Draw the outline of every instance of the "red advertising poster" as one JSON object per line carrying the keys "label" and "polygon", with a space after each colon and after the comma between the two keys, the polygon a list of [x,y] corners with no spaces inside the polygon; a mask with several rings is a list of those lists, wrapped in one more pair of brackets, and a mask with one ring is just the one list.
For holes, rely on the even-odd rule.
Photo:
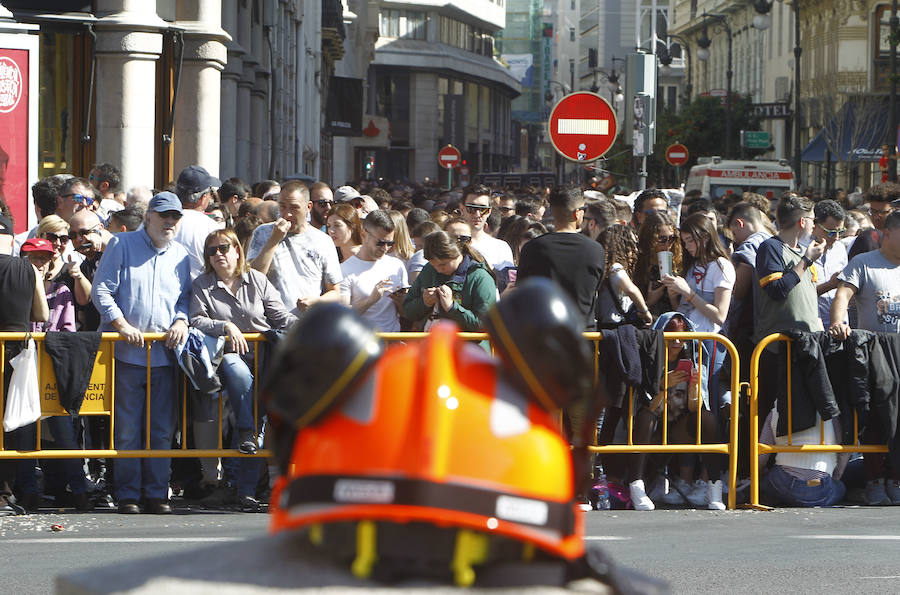
{"label": "red advertising poster", "polygon": [[15,232],[21,232],[27,229],[28,208],[29,114],[28,80],[29,74],[29,50],[0,48],[0,196],[9,206],[15,218]]}

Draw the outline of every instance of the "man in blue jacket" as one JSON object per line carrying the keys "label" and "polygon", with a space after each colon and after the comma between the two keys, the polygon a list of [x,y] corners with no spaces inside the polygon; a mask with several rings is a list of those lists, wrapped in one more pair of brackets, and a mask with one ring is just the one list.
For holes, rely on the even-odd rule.
{"label": "man in blue jacket", "polygon": [[[119,332],[124,340],[116,343],[115,406],[114,448],[121,450],[144,449],[147,444],[146,429],[147,356],[142,333],[165,332],[165,343],[155,342],[150,346],[150,427],[149,446],[153,449],[170,449],[175,426],[175,415],[177,366],[171,349],[184,341],[186,336],[191,283],[189,258],[185,248],[173,240],[183,213],[181,201],[171,192],[162,192],[151,198],[142,229],[119,234],[110,240],[95,274],[92,300],[101,316],[101,330]],[[171,513],[168,497],[170,458],[148,458],[144,459],[119,459],[115,464],[114,485],[120,513],[131,514],[140,512],[138,502],[143,492],[144,512],[162,514]]]}

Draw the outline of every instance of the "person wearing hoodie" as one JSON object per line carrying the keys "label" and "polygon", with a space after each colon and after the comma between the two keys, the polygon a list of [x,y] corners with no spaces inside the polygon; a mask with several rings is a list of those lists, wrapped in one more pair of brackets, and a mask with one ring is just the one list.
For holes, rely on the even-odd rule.
{"label": "person wearing hoodie", "polygon": [[[693,340],[667,339],[666,344],[666,376],[663,382],[663,389],[656,395],[645,395],[638,407],[634,422],[634,444],[648,444],[662,437],[662,423],[668,424],[668,444],[693,444],[696,440],[696,416],[699,408],[701,420],[701,439],[703,443],[719,443],[718,425],[710,406],[706,380],[709,373],[709,353],[701,341]],[[721,455],[703,455],[708,479],[692,483],[695,471],[692,463],[680,465],[678,478],[672,481],[675,488],[663,497],[666,504],[683,504],[685,496],[693,506],[705,506],[712,510],[724,510],[725,506],[722,500]],[[644,480],[647,453],[638,453],[629,471],[629,490],[634,510],[653,510],[656,506],[646,493]],[[692,322],[679,312],[664,313],[653,325],[653,329],[671,332],[694,332],[695,328]]]}

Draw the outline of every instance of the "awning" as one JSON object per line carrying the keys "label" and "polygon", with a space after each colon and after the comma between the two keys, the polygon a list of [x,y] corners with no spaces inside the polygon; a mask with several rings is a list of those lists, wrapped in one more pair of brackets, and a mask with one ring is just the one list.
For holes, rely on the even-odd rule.
{"label": "awning", "polygon": [[886,138],[889,116],[889,110],[886,102],[871,99],[858,102],[851,100],[844,103],[840,110],[812,140],[802,151],[801,160],[805,162],[825,162],[827,154],[832,162],[845,161],[854,162],[877,162],[881,154],[880,148]]}

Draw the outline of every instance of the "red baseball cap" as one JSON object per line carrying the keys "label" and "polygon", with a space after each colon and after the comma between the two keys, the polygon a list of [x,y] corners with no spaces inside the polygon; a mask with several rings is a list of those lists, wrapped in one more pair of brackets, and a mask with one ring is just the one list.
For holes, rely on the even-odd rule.
{"label": "red baseball cap", "polygon": [[26,253],[43,251],[53,253],[55,251],[53,246],[49,240],[42,238],[32,238],[25,241],[21,247],[21,251]]}

